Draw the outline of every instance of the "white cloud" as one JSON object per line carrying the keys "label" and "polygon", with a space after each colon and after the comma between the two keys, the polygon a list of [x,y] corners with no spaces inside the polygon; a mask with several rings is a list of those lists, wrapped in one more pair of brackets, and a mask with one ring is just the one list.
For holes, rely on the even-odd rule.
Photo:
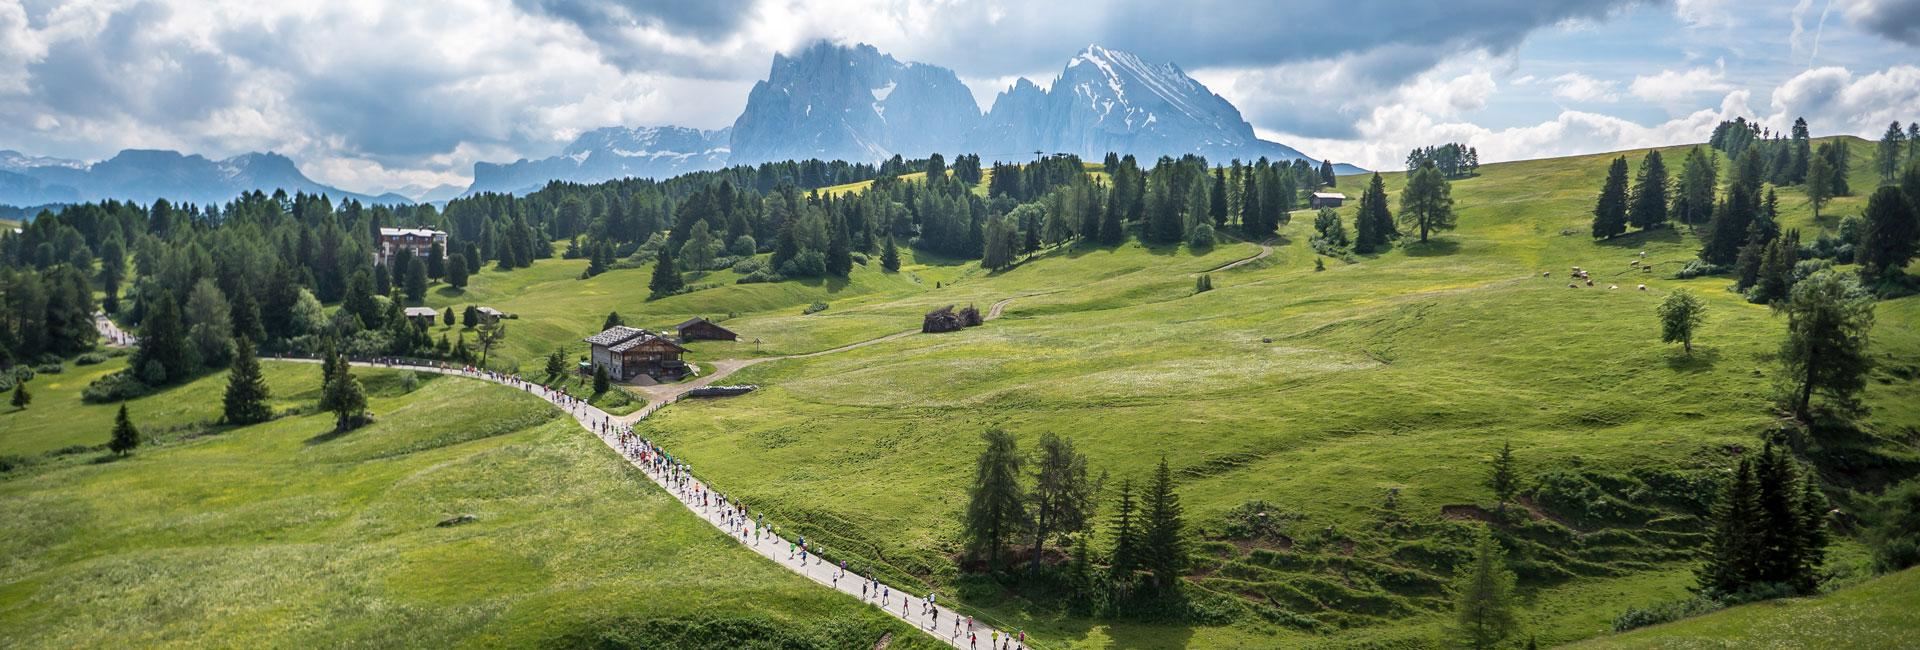
{"label": "white cloud", "polygon": [[1716,68],[1697,67],[1682,71],[1667,69],[1652,75],[1636,76],[1629,86],[1629,92],[1635,96],[1648,101],[1668,105],[1684,102],[1700,94],[1727,93],[1733,86],[1725,81],[1724,63],[1722,59]]}
{"label": "white cloud", "polygon": [[1786,81],[1773,91],[1770,101],[1775,113],[1763,119],[1776,129],[1784,129],[1797,117],[1806,117],[1815,132],[1839,132],[1873,138],[1879,136],[1889,122],[1914,119],[1915,107],[1920,107],[1920,66],[1898,65],[1857,78],[1843,67],[1822,67],[1806,71]]}
{"label": "white cloud", "polygon": [[1576,102],[1613,102],[1618,100],[1617,82],[1597,79],[1580,73],[1565,73],[1550,80],[1555,83],[1552,93],[1556,98]]}

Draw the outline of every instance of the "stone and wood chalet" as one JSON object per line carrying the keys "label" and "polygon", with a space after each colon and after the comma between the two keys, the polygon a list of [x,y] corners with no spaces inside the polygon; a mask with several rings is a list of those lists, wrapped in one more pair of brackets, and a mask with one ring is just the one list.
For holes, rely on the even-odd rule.
{"label": "stone and wood chalet", "polygon": [[1308,204],[1310,208],[1321,208],[1325,207],[1336,208],[1341,207],[1346,197],[1343,194],[1335,192],[1314,192],[1310,195]]}
{"label": "stone and wood chalet", "polygon": [[739,338],[737,334],[702,317],[697,317],[686,321],[676,326],[679,338],[683,342],[698,340],[716,340],[735,341]]}
{"label": "stone and wood chalet", "polygon": [[610,378],[616,381],[626,381],[643,374],[658,378],[680,378],[689,369],[681,357],[687,350],[668,338],[642,329],[624,326],[616,326],[585,339],[590,348],[590,366],[605,366]]}

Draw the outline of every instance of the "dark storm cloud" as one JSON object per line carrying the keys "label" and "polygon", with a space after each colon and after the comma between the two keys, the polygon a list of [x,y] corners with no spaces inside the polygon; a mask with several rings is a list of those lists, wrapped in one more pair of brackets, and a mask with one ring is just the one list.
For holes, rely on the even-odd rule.
{"label": "dark storm cloud", "polygon": [[1849,19],[1866,31],[1891,40],[1914,46],[1920,46],[1920,0],[1862,0],[1847,11]]}
{"label": "dark storm cloud", "polygon": [[663,71],[700,76],[720,76],[739,69],[731,61],[712,61],[678,52],[668,51],[635,38],[632,30],[644,27],[656,27],[674,35],[708,41],[723,40],[733,35],[746,21],[756,0],[512,0],[515,6],[529,13],[548,16],[571,24],[600,48],[600,56],[625,70]]}

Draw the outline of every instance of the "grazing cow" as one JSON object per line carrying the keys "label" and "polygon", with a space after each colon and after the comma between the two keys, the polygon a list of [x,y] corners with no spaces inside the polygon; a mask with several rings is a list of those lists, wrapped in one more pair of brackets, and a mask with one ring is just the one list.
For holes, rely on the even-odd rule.
{"label": "grazing cow", "polygon": [[1610,290],[1617,290],[1619,286],[1615,285],[1611,285],[1607,288]]}
{"label": "grazing cow", "polygon": [[1577,283],[1569,283],[1567,286],[1570,288],[1578,288],[1578,287]]}
{"label": "grazing cow", "polygon": [[1639,254],[1641,258],[1644,258],[1648,255],[1647,251],[1642,250]]}
{"label": "grazing cow", "polygon": [[1594,286],[1594,282],[1590,279],[1586,279],[1586,286],[1590,286],[1588,287]]}
{"label": "grazing cow", "polygon": [[1550,272],[1543,272],[1540,277],[1550,277]]}
{"label": "grazing cow", "polygon": [[1629,264],[1630,267],[1636,267],[1640,265],[1640,261],[1636,259],[1637,260],[1631,260]]}
{"label": "grazing cow", "polygon": [[1648,289],[1646,285],[1645,284],[1642,284],[1638,285],[1638,290],[1641,291],[1647,291]]}

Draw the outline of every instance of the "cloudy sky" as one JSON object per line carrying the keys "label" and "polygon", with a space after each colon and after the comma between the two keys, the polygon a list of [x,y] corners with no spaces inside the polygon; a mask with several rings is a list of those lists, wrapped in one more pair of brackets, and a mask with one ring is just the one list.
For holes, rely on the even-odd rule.
{"label": "cloudy sky", "polygon": [[268,149],[292,156],[314,178],[355,191],[468,182],[473,162],[549,156],[582,130],[614,125],[730,126],[775,51],[791,51],[818,39],[871,43],[899,58],[952,67],[984,104],[1019,75],[1047,84],[1073,54],[1092,42],[1177,64],[1240,107],[1259,133],[1315,155],[1372,167],[1392,167],[1415,145],[1461,140],[1479,147],[1484,160],[1505,160],[1703,140],[1714,122],[1742,114],[1781,128],[1803,114],[1816,132],[1877,136],[1889,121],[1920,118],[1920,0],[1856,0],[1623,2],[1615,0],[1458,0],[1430,3],[1357,0],[1136,2],[832,0],[447,0],[284,2],[249,0],[0,0],[0,150],[95,161],[125,148],[166,148],[218,157]]}

